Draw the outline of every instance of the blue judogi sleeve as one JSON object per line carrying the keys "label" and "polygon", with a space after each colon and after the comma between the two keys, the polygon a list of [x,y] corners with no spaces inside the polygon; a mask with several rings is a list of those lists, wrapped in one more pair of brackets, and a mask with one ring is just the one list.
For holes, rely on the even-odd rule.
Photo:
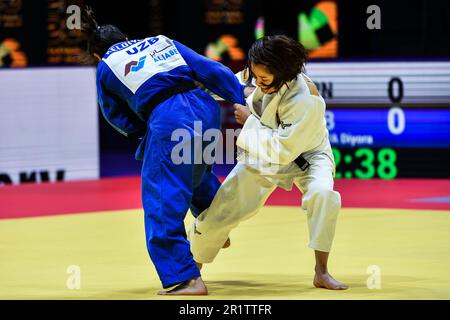
{"label": "blue judogi sleeve", "polygon": [[192,70],[197,81],[201,82],[205,87],[222,98],[232,103],[237,103],[245,105],[245,100],[243,87],[234,74],[229,68],[220,63],[207,58],[197,53],[193,50],[174,40],[174,43],[186,62]]}
{"label": "blue judogi sleeve", "polygon": [[145,134],[147,127],[146,123],[139,118],[131,109],[126,102],[118,98],[104,87],[100,76],[97,76],[97,85],[98,101],[103,115],[110,125],[120,133],[130,139],[137,139]]}

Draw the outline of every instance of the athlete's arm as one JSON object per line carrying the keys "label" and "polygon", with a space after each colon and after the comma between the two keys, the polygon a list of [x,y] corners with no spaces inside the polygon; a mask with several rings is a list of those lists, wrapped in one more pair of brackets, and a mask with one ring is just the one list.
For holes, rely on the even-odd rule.
{"label": "athlete's arm", "polygon": [[136,139],[144,135],[147,129],[146,123],[140,119],[130,108],[126,103],[107,90],[100,79],[97,77],[97,84],[98,100],[102,114],[109,124],[120,133],[127,137],[129,139]]}
{"label": "athlete's arm", "polygon": [[224,99],[230,102],[235,103],[245,104],[245,100],[244,96],[243,87],[230,69],[222,64],[207,58],[197,53],[193,50],[174,40],[174,43],[186,62],[192,70],[197,80],[202,83],[205,87]]}

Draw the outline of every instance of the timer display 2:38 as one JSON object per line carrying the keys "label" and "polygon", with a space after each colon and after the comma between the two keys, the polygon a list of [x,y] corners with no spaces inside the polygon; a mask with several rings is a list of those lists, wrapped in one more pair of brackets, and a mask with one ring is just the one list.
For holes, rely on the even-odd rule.
{"label": "timer display 2:38", "polygon": [[341,149],[333,147],[332,149],[336,165],[336,178],[351,178],[370,179],[375,178],[388,179],[392,179],[396,178],[398,171],[396,163],[397,157],[397,153],[392,148],[372,149],[368,148],[346,149],[345,151]]}

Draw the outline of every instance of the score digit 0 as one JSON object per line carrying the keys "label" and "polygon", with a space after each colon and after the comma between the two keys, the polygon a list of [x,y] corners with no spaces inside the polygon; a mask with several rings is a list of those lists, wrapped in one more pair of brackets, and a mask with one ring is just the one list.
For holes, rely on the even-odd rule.
{"label": "score digit 0", "polygon": [[[406,123],[404,111],[399,107],[394,106],[390,109],[388,113],[387,122],[388,128],[391,134],[398,135],[404,132]],[[403,81],[399,78],[395,77],[391,78],[388,84],[388,95],[391,102],[396,103],[400,103],[403,98],[404,92]],[[398,89],[396,94],[394,94],[394,84],[397,84]]]}
{"label": "score digit 0", "polygon": [[387,122],[388,128],[391,134],[398,135],[403,133],[405,129],[405,116],[404,112],[401,108],[397,107],[392,107],[394,108],[389,109],[388,113]]}

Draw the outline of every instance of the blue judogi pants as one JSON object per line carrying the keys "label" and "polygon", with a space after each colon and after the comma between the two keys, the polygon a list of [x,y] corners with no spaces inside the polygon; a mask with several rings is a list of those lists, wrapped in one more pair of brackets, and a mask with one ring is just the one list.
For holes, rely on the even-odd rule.
{"label": "blue judogi pants", "polygon": [[[207,94],[200,90],[193,90],[188,92],[175,95],[159,105],[153,111],[148,122],[148,129],[145,140],[142,170],[142,198],[145,217],[145,228],[148,252],[161,280],[163,287],[166,288],[201,275],[193,258],[186,235],[184,221],[188,208],[196,216],[209,207],[216,193],[220,186],[220,182],[212,171],[211,166],[203,162],[194,164],[194,156],[197,151],[197,157],[210,142],[206,143],[200,141],[200,148],[194,149],[194,142],[196,138],[202,140],[202,133],[209,128],[220,129],[220,108],[216,101]],[[172,141],[172,132],[177,129],[181,129],[189,133],[189,140],[182,142],[191,146],[191,159],[190,163],[175,164],[171,158],[172,150],[180,141]],[[201,121],[202,132],[194,132],[194,121]]]}

